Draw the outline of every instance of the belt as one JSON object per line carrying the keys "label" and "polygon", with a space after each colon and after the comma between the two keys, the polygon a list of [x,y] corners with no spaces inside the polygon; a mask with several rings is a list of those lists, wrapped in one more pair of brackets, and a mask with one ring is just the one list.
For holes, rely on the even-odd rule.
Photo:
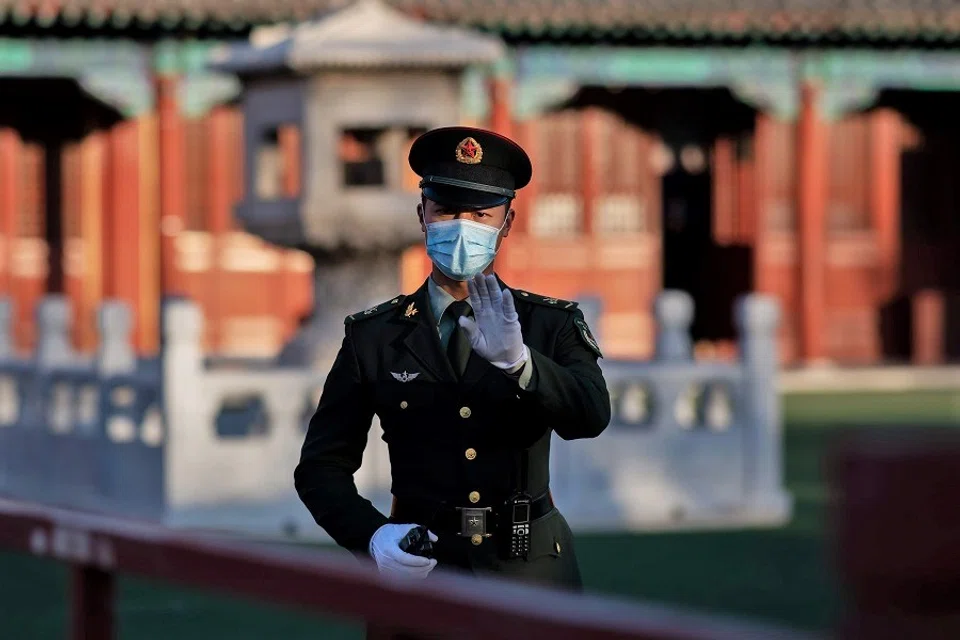
{"label": "belt", "polygon": [[[461,536],[470,537],[477,535],[488,537],[496,533],[501,515],[492,507],[457,507],[420,501],[394,498],[391,519],[400,522],[408,522],[423,525],[438,535],[442,533],[454,533]],[[555,506],[549,491],[532,500],[530,511],[530,522],[534,521],[548,514]],[[504,526],[509,527],[508,521]]]}

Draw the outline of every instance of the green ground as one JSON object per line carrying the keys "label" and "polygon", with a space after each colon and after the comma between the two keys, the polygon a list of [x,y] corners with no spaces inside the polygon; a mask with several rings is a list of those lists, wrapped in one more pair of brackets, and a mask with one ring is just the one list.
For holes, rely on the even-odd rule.
{"label": "green ground", "polygon": [[[839,605],[822,528],[825,493],[818,466],[827,441],[842,427],[872,425],[927,425],[960,426],[960,392],[929,392],[904,394],[796,395],[785,400],[787,481],[797,503],[792,524],[779,530],[673,534],[580,536],[578,548],[588,586],[591,590],[764,618],[800,628],[819,630],[828,628]],[[131,579],[121,581],[120,611],[122,638],[134,640],[197,640],[333,639],[362,638],[360,626]],[[66,573],[59,565],[20,556],[0,553],[0,640],[63,639],[66,622]]]}

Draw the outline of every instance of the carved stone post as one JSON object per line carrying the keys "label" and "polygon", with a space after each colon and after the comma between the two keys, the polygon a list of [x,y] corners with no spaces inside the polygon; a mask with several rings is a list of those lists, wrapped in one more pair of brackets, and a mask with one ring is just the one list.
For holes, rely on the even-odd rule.
{"label": "carved stone post", "polygon": [[136,370],[137,360],[131,342],[131,334],[133,327],[133,317],[130,309],[123,301],[111,300],[103,303],[98,313],[98,324],[100,335],[100,340],[97,356],[97,370],[101,377],[127,373],[131,373]]}
{"label": "carved stone post", "polygon": [[37,307],[36,318],[39,332],[37,345],[35,353],[35,361],[38,367],[45,369],[70,363],[75,357],[70,337],[71,321],[71,310],[68,298],[62,294],[46,295]]}
{"label": "carved stone post", "polygon": [[738,299],[735,312],[735,321],[739,329],[740,354],[743,382],[740,404],[741,423],[747,428],[745,459],[748,465],[746,476],[746,492],[748,501],[755,503],[771,503],[770,507],[786,509],[788,498],[782,494],[781,485],[783,475],[781,402],[777,385],[778,360],[777,347],[777,331],[780,315],[778,305],[772,297],[758,294],[751,294]]}
{"label": "carved stone post", "polygon": [[654,305],[654,311],[657,333],[655,351],[655,359],[659,362],[684,362],[693,360],[690,330],[694,315],[694,303],[692,298],[687,292],[676,290],[665,290],[658,295]]}
{"label": "carved stone post", "polygon": [[203,383],[204,366],[202,343],[203,319],[200,309],[194,303],[184,300],[171,300],[165,304],[163,314],[162,382],[164,411],[167,422],[166,466],[164,470],[166,481],[166,503],[171,504],[180,501],[192,491],[189,485],[190,475],[186,474],[187,483],[183,482],[184,474],[180,473],[177,464],[189,464],[194,441],[211,437],[203,430],[210,428],[203,406],[205,401]]}
{"label": "carved stone post", "polygon": [[[13,453],[10,443],[10,432],[17,421],[20,408],[20,403],[17,391],[18,382],[14,376],[0,374],[0,493],[8,493],[10,488],[9,483],[9,473],[10,457]],[[8,298],[0,298],[0,365],[8,363],[14,356],[11,336],[11,327],[14,309],[12,301]]]}
{"label": "carved stone post", "polygon": [[0,301],[0,360],[11,358],[14,354],[12,335],[12,327],[14,315],[14,306],[12,300],[3,297]]}

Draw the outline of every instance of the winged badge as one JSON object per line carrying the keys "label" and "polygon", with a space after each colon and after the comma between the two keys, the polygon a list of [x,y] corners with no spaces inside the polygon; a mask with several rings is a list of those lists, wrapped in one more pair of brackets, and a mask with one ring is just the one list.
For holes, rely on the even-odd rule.
{"label": "winged badge", "polygon": [[405,383],[413,380],[419,376],[419,372],[415,373],[408,373],[405,371],[401,373],[391,372],[391,375],[397,380],[402,383]]}

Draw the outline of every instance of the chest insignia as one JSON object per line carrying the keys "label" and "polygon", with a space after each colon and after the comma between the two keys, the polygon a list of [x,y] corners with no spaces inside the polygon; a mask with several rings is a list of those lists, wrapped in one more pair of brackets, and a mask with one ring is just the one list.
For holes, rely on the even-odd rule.
{"label": "chest insignia", "polygon": [[420,374],[419,372],[411,373],[404,371],[401,373],[391,372],[392,377],[402,383],[405,383],[413,380],[417,378]]}

